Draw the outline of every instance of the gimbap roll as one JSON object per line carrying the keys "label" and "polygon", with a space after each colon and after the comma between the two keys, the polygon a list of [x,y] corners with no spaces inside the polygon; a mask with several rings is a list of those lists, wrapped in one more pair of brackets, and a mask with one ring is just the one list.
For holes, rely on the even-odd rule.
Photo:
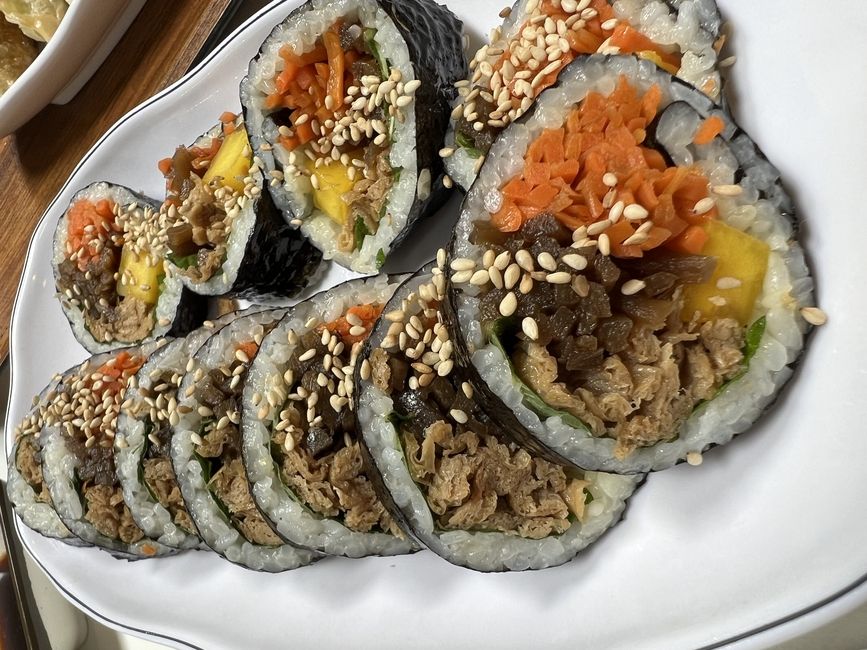
{"label": "gimbap roll", "polygon": [[205,302],[186,291],[181,282],[165,275],[162,256],[152,246],[147,237],[142,237],[159,209],[155,202],[124,187],[99,181],[77,192],[55,229],[53,267],[56,287],[61,306],[77,340],[91,353],[104,352],[166,335],[181,335],[197,326],[204,317]]}
{"label": "gimbap roll", "polygon": [[284,543],[257,509],[247,480],[241,455],[241,398],[245,376],[263,338],[284,314],[286,310],[267,310],[239,316],[215,332],[194,355],[177,393],[176,418],[169,413],[173,427],[170,448],[171,461],[186,507],[202,540],[213,550],[230,561],[255,570],[274,572],[290,570],[314,561],[319,555]]}
{"label": "gimbap roll", "polygon": [[148,538],[134,521],[124,501],[120,484],[117,477],[113,442],[117,426],[117,418],[127,387],[148,355],[163,345],[163,340],[138,347],[97,355],[64,374],[54,391],[55,395],[41,415],[42,423],[39,435],[42,458],[42,473],[56,511],[65,526],[76,536],[121,558],[136,559],[169,554],[175,551]]}
{"label": "gimbap roll", "polygon": [[528,111],[539,94],[555,83],[562,69],[576,57],[585,54],[631,54],[650,61],[694,85],[715,100],[719,100],[722,85],[719,71],[718,52],[725,40],[720,38],[722,22],[714,0],[518,0],[512,8],[503,12],[504,24],[493,30],[489,42],[481,47],[470,62],[471,77],[458,83],[459,101],[454,105],[443,155],[448,173],[464,190],[469,189],[495,138],[501,131]]}
{"label": "gimbap roll", "polygon": [[379,500],[363,466],[355,413],[354,367],[363,342],[399,282],[384,276],[348,281],[294,306],[265,338],[248,374],[244,393],[242,419],[244,462],[257,506],[279,535],[288,542],[325,553],[352,557],[408,553],[416,548]]}
{"label": "gimbap roll", "polygon": [[408,280],[396,293],[370,337],[357,370],[358,416],[366,449],[383,498],[399,521],[403,522],[425,546],[452,563],[481,571],[539,569],[566,563],[620,519],[626,502],[642,477],[586,472],[539,457],[518,446],[480,407],[472,387],[454,363],[453,344],[439,308],[446,279],[427,267]]}
{"label": "gimbap roll", "polygon": [[430,0],[397,3],[392,0],[310,0],[291,13],[268,37],[241,84],[241,98],[255,153],[263,160],[271,178],[270,189],[276,203],[293,226],[300,228],[327,258],[360,273],[375,273],[417,220],[435,210],[448,196],[442,183],[443,169],[438,153],[443,142],[454,83],[466,73],[459,22],[449,10]]}
{"label": "gimbap roll", "polygon": [[663,469],[683,460],[699,464],[702,452],[746,429],[759,417],[791,375],[809,323],[822,321],[813,305],[813,286],[796,233],[792,204],[775,169],[724,111],[701,93],[649,62],[627,57],[588,56],[575,61],[539,100],[530,115],[501,134],[463,205],[449,255],[447,312],[455,325],[456,357],[471,370],[471,383],[487,411],[524,444],[588,470],[639,472]]}
{"label": "gimbap roll", "polygon": [[226,295],[254,300],[275,297],[291,297],[303,289],[318,268],[322,255],[295,229],[286,224],[266,189],[263,171],[252,153],[243,121],[231,113],[225,113],[222,122],[197,139],[193,146],[178,146],[173,156],[160,162],[160,167],[167,179],[167,197],[153,225],[155,239],[165,253],[169,275],[180,279],[187,288],[200,295]]}

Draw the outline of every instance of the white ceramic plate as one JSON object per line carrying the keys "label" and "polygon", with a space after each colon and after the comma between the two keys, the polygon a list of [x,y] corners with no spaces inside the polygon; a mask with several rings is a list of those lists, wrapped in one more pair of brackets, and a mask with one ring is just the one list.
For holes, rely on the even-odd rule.
{"label": "white ceramic plate", "polygon": [[28,121],[49,103],[64,104],[70,101],[99,67],[120,39],[143,5],[146,0],[75,0],[70,6],[57,31],[35,60],[0,98],[0,138],[11,133]]}
{"label": "white ceramic plate", "polygon": [[[833,11],[822,11],[806,0],[719,0],[734,27],[733,47],[739,58],[730,88],[737,116],[781,170],[806,222],[803,235],[818,281],[818,300],[830,315],[830,323],[814,335],[796,377],[772,412],[751,433],[707,454],[701,467],[680,466],[652,477],[630,503],[627,519],[571,564],[542,572],[484,575],[456,568],[428,553],[399,558],[327,561],[283,575],[254,574],[203,552],[139,563],[120,562],[97,550],[72,548],[19,528],[26,546],[71,600],[105,623],[176,645],[205,648],[278,647],[525,647],[538,644],[575,648],[709,648],[732,640],[750,648],[794,636],[822,622],[821,604],[850,591],[867,573],[867,525],[862,502],[867,490],[867,445],[861,409],[867,354],[860,320],[867,315],[867,293],[863,289],[867,228],[860,192],[867,174],[863,152],[867,131],[861,111],[867,100],[867,78],[860,66],[867,2],[840,0]],[[84,358],[54,300],[49,257],[52,226],[75,190],[98,178],[128,184],[155,195],[163,189],[155,161],[208,126],[225,109],[238,109],[237,84],[264,37],[298,2],[293,0],[270,5],[235,33],[199,69],[122,119],[87,155],[48,210],[34,236],[14,312],[12,331],[13,385],[7,431],[23,415],[30,399],[55,372]],[[455,204],[427,222],[404,259],[419,262],[450,234]],[[450,3],[476,37],[495,24],[502,0],[456,1]],[[863,589],[851,593],[827,613],[865,600]]]}

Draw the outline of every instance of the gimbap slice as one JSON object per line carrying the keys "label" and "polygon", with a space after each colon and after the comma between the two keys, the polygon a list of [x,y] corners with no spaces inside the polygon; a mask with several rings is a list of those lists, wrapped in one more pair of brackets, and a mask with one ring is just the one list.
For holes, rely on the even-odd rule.
{"label": "gimbap slice", "polygon": [[382,275],[373,279],[348,281],[296,305],[265,338],[249,372],[244,393],[242,421],[244,461],[256,504],[278,534],[289,542],[326,553],[354,557],[410,553],[415,546],[383,506],[363,466],[355,410],[354,369],[363,341],[399,283]]}
{"label": "gimbap slice", "polygon": [[138,347],[97,355],[63,375],[54,396],[42,416],[43,424],[39,435],[42,457],[42,472],[55,509],[66,527],[84,541],[108,551],[117,557],[129,559],[145,558],[168,554],[175,551],[147,537],[136,523],[123,499],[122,490],[116,474],[114,443],[118,414],[128,386],[148,355],[163,345],[163,340]]}
{"label": "gimbap slice", "polygon": [[160,167],[167,179],[167,197],[153,226],[155,237],[165,252],[169,274],[180,279],[186,287],[201,295],[227,295],[255,300],[273,297],[291,297],[303,289],[320,265],[321,253],[285,222],[266,189],[263,171],[253,155],[243,121],[230,113],[225,113],[222,122],[197,139],[192,146],[179,146],[171,158],[161,161]]}
{"label": "gimbap slice", "polygon": [[356,372],[359,423],[383,498],[395,514],[425,546],[452,563],[481,571],[539,569],[566,563],[620,519],[626,500],[638,486],[642,477],[586,472],[542,458],[518,446],[481,408],[472,388],[454,362],[453,344],[439,308],[446,279],[425,268],[405,283],[385,308],[384,315],[372,333]]}
{"label": "gimbap slice", "polygon": [[390,0],[353,0],[337,3],[324,0],[311,0],[292,12],[268,37],[241,84],[241,98],[255,153],[264,161],[272,180],[269,186],[276,203],[291,224],[307,235],[326,257],[359,273],[375,273],[417,220],[441,206],[448,194],[442,183],[443,167],[438,155],[445,134],[454,82],[466,75],[459,22],[449,10],[430,0],[397,3]]}
{"label": "gimbap slice", "polygon": [[47,537],[56,538],[73,545],[79,545],[84,542],[69,531],[54,509],[50,493],[45,483],[42,470],[42,457],[40,435],[43,428],[47,411],[51,408],[50,404],[57,396],[56,389],[61,377],[57,375],[35,400],[33,408],[15,430],[15,442],[9,456],[7,467],[7,494],[17,514],[28,527]]}
{"label": "gimbap slice", "polygon": [[173,427],[170,449],[172,465],[188,511],[202,540],[213,550],[230,561],[255,570],[278,572],[296,568],[314,561],[319,555],[284,543],[257,509],[248,484],[241,455],[241,398],[246,374],[263,338],[284,314],[286,310],[266,310],[240,316],[214,333],[194,355],[177,393],[177,422]]}
{"label": "gimbap slice", "polygon": [[586,469],[629,473],[663,469],[683,460],[696,464],[707,447],[724,443],[756,421],[790,376],[810,323],[822,320],[813,304],[813,286],[795,230],[791,202],[775,169],[725,112],[703,94],[646,61],[633,58],[592,56],[576,60],[538,101],[530,116],[503,132],[464,203],[450,250],[447,311],[454,320],[456,356],[472,371],[470,380],[488,412],[525,444]]}
{"label": "gimbap slice", "polygon": [[55,229],[53,265],[56,287],[62,308],[77,340],[91,353],[108,351],[162,336],[183,334],[200,324],[205,312],[205,302],[186,291],[180,281],[166,276],[161,255],[146,237],[141,237],[155,217],[159,207],[155,202],[124,187],[99,181],[77,192]]}
{"label": "gimbap slice", "polygon": [[194,354],[215,330],[234,318],[236,314],[230,314],[216,321],[209,321],[183,338],[175,339],[150,355],[130,383],[119,415],[114,443],[117,472],[131,515],[147,536],[173,548],[198,548],[201,542],[185,504],[172,468],[169,450],[172,426],[180,421],[177,409],[179,384]]}
{"label": "gimbap slice", "polygon": [[460,98],[453,108],[449,133],[442,153],[450,177],[466,190],[470,187],[494,140],[507,126],[529,111],[537,97],[555,82],[563,68],[578,56],[586,54],[631,54],[650,61],[696,86],[714,100],[720,98],[721,86],[717,53],[724,41],[720,38],[721,20],[714,0],[566,0],[519,0],[505,15],[503,25],[493,30],[489,42],[481,47],[470,62],[471,76],[459,83]]}

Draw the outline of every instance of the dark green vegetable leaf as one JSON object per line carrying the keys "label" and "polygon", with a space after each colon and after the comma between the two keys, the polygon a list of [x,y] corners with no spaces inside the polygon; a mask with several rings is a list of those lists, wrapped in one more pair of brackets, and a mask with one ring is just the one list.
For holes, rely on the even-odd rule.
{"label": "dark green vegetable leaf", "polygon": [[197,254],[195,253],[189,255],[178,257],[172,254],[168,254],[167,258],[170,262],[179,268],[184,269],[197,265]]}
{"label": "dark green vegetable leaf", "polygon": [[593,494],[588,491],[586,491],[585,499],[584,501],[585,505],[587,505],[591,503],[594,499]]}
{"label": "dark green vegetable leaf", "polygon": [[371,234],[365,223],[363,218],[361,216],[357,216],[355,220],[354,231],[354,250],[359,250],[362,246],[364,238]]}
{"label": "dark green vegetable leaf", "polygon": [[745,336],[745,344],[742,351],[745,365],[748,367],[751,360],[758,350],[767,325],[766,317],[762,316],[753,323],[749,328]]}
{"label": "dark green vegetable leaf", "polygon": [[139,462],[137,470],[138,479],[140,484],[144,485],[149,495],[154,502],[159,502],[151,487],[146,481],[144,477],[144,461],[150,448],[151,444],[149,436],[155,428],[153,423],[148,417],[144,424],[144,439],[141,452],[139,456]]}
{"label": "dark green vegetable leaf", "polygon": [[404,167],[393,167],[392,169],[393,177],[393,181],[395,185],[399,182],[403,168]]}
{"label": "dark green vegetable leaf", "polygon": [[383,249],[379,249],[376,256],[376,263],[377,269],[380,269],[384,264],[386,260],[386,256]]}
{"label": "dark green vegetable leaf", "polygon": [[456,144],[461,148],[465,150],[470,157],[474,158],[478,158],[482,156],[481,151],[476,148],[473,141],[463,133],[456,133]]}
{"label": "dark green vegetable leaf", "polygon": [[586,430],[587,426],[579,419],[570,413],[554,408],[545,402],[539,395],[523,382],[517,374],[503,343],[503,339],[507,332],[514,329],[514,324],[510,324],[509,319],[501,318],[488,328],[488,338],[503,354],[509,364],[513,379],[521,392],[524,404],[542,418],[555,417],[560,417],[565,424],[577,429]]}

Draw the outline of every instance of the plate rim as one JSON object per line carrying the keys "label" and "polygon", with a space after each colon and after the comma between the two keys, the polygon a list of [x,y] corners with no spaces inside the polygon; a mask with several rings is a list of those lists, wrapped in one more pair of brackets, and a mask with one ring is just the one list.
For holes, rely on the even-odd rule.
{"label": "plate rim", "polygon": [[[782,643],[817,629],[867,603],[867,573],[859,576],[836,591],[812,604],[763,624],[699,647],[695,650],[714,650],[727,646],[739,648],[765,647],[764,641]],[[28,242],[25,267],[30,258],[37,232],[78,171],[101,147],[106,139],[128,120],[164,97],[176,91],[199,75],[227,46],[266,14],[284,4],[294,8],[303,4],[306,0],[271,0],[224,38],[194,67],[170,85],[131,109],[117,120],[80,159],[37,222]],[[201,650],[205,649],[192,642],[118,621],[96,610],[67,589],[60,581],[56,579],[34,552],[22,534],[20,517],[14,517],[15,530],[28,554],[68,602],[98,621],[116,630],[125,631],[145,640],[162,640],[174,646]],[[15,379],[14,365],[16,356],[12,344],[19,302],[26,278],[22,272],[13,302],[9,333],[9,370],[10,374],[9,397],[11,401]],[[13,431],[7,411],[5,418],[5,432]],[[8,444],[4,442],[4,452]]]}

